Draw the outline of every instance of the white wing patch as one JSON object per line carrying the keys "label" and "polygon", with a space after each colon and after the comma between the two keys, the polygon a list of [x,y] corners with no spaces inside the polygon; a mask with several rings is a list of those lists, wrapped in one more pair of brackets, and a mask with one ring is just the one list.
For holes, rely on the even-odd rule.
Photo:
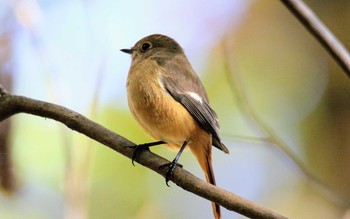
{"label": "white wing patch", "polygon": [[160,86],[164,91],[165,89],[164,84],[162,79],[159,75],[157,78],[157,80]]}
{"label": "white wing patch", "polygon": [[[175,91],[176,93],[184,95],[185,94],[189,95],[190,97],[201,104],[203,104],[203,101],[200,95],[194,92],[190,91],[184,93],[180,91]],[[165,89],[164,83],[162,77],[158,76],[157,80],[160,86],[163,90],[167,91],[168,94],[169,95],[170,95],[169,90],[168,92],[166,88]]]}
{"label": "white wing patch", "polygon": [[202,104],[203,102],[202,98],[196,93],[194,92],[185,92],[192,97],[194,99]]}

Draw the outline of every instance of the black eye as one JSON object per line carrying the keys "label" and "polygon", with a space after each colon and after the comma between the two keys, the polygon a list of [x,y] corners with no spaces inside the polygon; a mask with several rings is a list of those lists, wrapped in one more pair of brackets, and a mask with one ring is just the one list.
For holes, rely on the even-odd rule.
{"label": "black eye", "polygon": [[141,48],[141,52],[145,52],[147,50],[151,48],[151,44],[147,42],[146,42],[142,44]]}

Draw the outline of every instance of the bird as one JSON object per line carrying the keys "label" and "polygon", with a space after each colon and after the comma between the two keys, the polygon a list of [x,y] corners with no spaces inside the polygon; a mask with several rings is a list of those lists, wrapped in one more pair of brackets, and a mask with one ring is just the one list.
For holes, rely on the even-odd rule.
{"label": "bird", "polygon": [[[131,65],[128,73],[126,86],[128,103],[131,113],[147,134],[154,138],[156,142],[141,144],[136,147],[132,161],[136,159],[140,152],[152,146],[163,144],[172,149],[178,150],[176,157],[171,163],[164,165],[168,167],[166,174],[166,185],[171,180],[174,169],[178,166],[183,167],[178,162],[179,158],[186,147],[193,153],[205,175],[207,182],[216,185],[212,164],[212,146],[213,146],[228,154],[229,150],[222,142],[218,132],[220,128],[217,115],[210,105],[207,93],[199,77],[195,72],[186,56],[182,47],[173,38],[160,34],[153,34],[140,39],[131,49],[121,49],[121,51],[131,55]],[[221,214],[220,206],[213,202],[212,206],[215,219],[221,219]]]}

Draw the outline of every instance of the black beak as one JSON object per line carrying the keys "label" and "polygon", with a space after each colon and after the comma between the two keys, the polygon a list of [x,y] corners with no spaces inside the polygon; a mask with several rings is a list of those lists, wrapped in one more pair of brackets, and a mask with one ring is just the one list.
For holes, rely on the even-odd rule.
{"label": "black beak", "polygon": [[132,54],[133,50],[131,49],[121,49],[120,51],[124,52],[125,53]]}

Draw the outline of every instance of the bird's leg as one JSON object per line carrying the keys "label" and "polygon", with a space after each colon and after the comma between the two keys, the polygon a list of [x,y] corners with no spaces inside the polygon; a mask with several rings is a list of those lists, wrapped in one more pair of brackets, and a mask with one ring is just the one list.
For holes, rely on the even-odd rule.
{"label": "bird's leg", "polygon": [[158,142],[153,142],[141,144],[133,146],[127,146],[130,148],[134,148],[134,150],[132,158],[132,162],[133,166],[135,166],[134,161],[137,160],[141,152],[145,150],[149,150],[149,147],[158,145],[167,143],[163,141],[156,141]]}
{"label": "bird's leg", "polygon": [[160,166],[159,168],[168,167],[168,169],[166,173],[166,185],[169,186],[168,182],[172,179],[173,175],[173,171],[175,170],[176,166],[182,167],[182,165],[178,163],[178,161],[183,151],[186,147],[189,141],[187,140],[186,140],[181,147],[179,151],[173,161],[171,162]]}

